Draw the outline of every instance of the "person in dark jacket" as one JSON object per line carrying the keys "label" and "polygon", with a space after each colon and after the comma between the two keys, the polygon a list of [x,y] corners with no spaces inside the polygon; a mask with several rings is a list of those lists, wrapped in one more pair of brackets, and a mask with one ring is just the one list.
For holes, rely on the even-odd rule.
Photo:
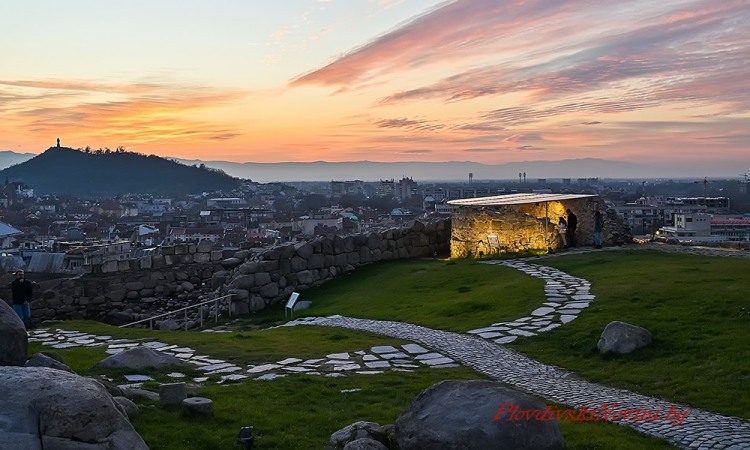
{"label": "person in dark jacket", "polygon": [[13,308],[27,327],[29,328],[31,315],[30,306],[32,299],[33,288],[32,283],[25,278],[25,274],[23,270],[18,270],[15,275],[15,281],[11,282],[10,287],[13,299]]}
{"label": "person in dark jacket", "polygon": [[566,212],[568,216],[567,222],[568,244],[569,247],[576,247],[576,242],[575,236],[577,225],[577,216],[569,209],[567,209]]}
{"label": "person in dark jacket", "polygon": [[595,244],[597,249],[602,249],[602,239],[601,237],[603,225],[603,221],[601,213],[597,210],[594,215],[594,230]]}

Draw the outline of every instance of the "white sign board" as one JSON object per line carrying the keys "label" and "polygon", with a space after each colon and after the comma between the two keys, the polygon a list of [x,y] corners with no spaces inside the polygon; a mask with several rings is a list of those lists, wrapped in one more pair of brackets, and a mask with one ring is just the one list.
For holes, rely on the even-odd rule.
{"label": "white sign board", "polygon": [[296,292],[293,292],[287,302],[285,308],[285,318],[287,314],[287,310],[289,310],[292,317],[293,315],[293,310],[296,303],[298,299],[300,294]]}

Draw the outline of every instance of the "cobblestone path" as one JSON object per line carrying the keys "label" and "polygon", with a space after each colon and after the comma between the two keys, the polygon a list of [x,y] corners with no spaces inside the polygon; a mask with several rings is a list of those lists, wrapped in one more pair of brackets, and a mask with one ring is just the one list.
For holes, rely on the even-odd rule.
{"label": "cobblestone path", "polygon": [[677,420],[640,421],[624,420],[612,420],[616,423],[630,426],[634,429],[648,435],[667,438],[670,443],[685,449],[704,449],[729,450],[750,449],[750,424],[740,419],[691,408],[624,390],[607,387],[582,380],[572,372],[536,361],[510,349],[474,336],[431,329],[406,323],[332,316],[327,318],[308,318],[297,320],[296,324],[320,325],[360,330],[413,341],[435,350],[498,381],[512,385],[518,389],[553,402],[572,406],[580,410],[584,407],[590,410],[607,405],[618,410],[662,410],[661,417],[666,417],[670,410],[683,414],[688,410],[681,424],[676,424]]}

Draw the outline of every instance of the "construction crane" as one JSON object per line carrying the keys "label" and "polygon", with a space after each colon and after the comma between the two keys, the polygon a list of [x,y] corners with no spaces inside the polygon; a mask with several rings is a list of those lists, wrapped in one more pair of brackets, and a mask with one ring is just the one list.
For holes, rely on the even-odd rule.
{"label": "construction crane", "polygon": [[739,175],[744,177],[744,182],[747,182],[748,180],[748,176],[750,176],[746,173],[742,173],[744,174],[739,174]]}
{"label": "construction crane", "polygon": [[702,183],[703,185],[703,198],[704,206],[708,206],[707,201],[707,199],[708,183],[712,183],[715,181],[711,180],[707,180],[707,176],[706,178],[705,176],[703,181],[695,181],[694,184],[697,184]]}

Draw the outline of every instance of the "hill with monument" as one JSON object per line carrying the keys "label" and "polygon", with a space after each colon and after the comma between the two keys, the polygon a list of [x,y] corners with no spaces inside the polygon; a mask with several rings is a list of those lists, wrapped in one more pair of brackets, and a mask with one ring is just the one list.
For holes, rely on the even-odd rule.
{"label": "hill with monument", "polygon": [[51,147],[43,153],[25,162],[12,166],[0,171],[0,180],[4,179],[13,182],[22,182],[31,187],[39,194],[48,194],[86,196],[114,196],[128,193],[161,195],[198,194],[206,191],[231,190],[239,186],[240,180],[230,176],[220,170],[197,165],[190,166],[153,155],[146,155],[120,150],[92,150],[83,151],[65,147]]}

